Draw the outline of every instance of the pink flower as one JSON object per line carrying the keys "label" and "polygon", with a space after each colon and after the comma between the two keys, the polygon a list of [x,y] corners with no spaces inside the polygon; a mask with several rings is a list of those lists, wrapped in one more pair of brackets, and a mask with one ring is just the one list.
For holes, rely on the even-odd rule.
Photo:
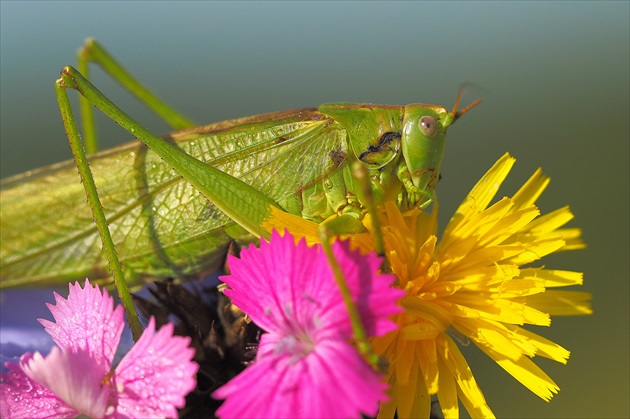
{"label": "pink flower", "polygon": [[[351,341],[353,337],[349,316],[326,256],[320,246],[308,247],[303,239],[295,246],[294,238],[286,232],[283,238],[274,230],[270,243],[261,240],[260,250],[252,246],[241,251],[241,259],[230,257],[228,261],[232,275],[220,278],[230,287],[224,293],[260,327],[268,332],[262,336],[255,362],[239,375],[213,393],[213,397],[226,400],[216,413],[220,417],[359,417],[361,413],[375,417],[380,401],[388,400],[385,394],[387,387],[382,377],[367,364]],[[394,276],[376,273],[382,260],[373,254],[366,256],[350,250],[347,242],[338,242],[333,245],[333,251],[342,269],[368,335],[377,337],[397,328],[388,317],[402,310],[395,302],[405,293],[391,287]]]}
{"label": "pink flower", "polygon": [[4,418],[72,418],[83,414],[94,418],[147,417],[177,417],[177,408],[185,405],[185,395],[195,387],[195,374],[199,366],[191,361],[195,351],[188,347],[189,339],[173,335],[173,324],[168,324],[155,332],[155,320],[151,318],[140,339],[112,371],[112,361],[124,327],[122,306],[114,307],[113,298],[86,280],[84,289],[78,283],[69,285],[69,295],[67,300],[55,293],[56,305],[47,304],[56,322],[39,319],[58,346],[45,357],[38,352],[21,356],[19,364],[6,363],[9,372],[0,376],[0,415]]}

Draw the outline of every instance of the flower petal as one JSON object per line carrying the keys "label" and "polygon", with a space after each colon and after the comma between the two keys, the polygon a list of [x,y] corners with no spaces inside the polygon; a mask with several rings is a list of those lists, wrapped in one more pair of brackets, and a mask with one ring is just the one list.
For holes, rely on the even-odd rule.
{"label": "flower petal", "polygon": [[[317,298],[320,291],[321,280],[327,276],[325,267],[316,263],[318,251],[316,248],[309,248],[303,240],[295,246],[292,236],[285,234],[283,238],[277,231],[273,231],[270,241],[261,240],[259,249],[253,246],[241,250],[240,258],[228,257],[231,275],[220,277],[230,288],[223,292],[231,298],[233,303],[249,316],[261,328],[270,332],[281,331],[284,326],[295,314],[293,306],[297,304],[306,317],[312,317],[312,310],[320,310],[322,305],[327,304]],[[305,303],[299,304],[303,300],[311,301],[312,304]],[[325,286],[330,280],[325,280]]]}
{"label": "flower petal", "polygon": [[402,312],[403,308],[395,303],[406,294],[404,290],[392,287],[395,276],[387,274],[377,274],[383,260],[374,253],[363,255],[358,251],[351,251],[349,241],[338,241],[333,244],[333,253],[344,274],[345,280],[355,303],[368,336],[381,336],[399,327],[389,318],[393,315]]}
{"label": "flower petal", "polygon": [[539,268],[527,268],[520,270],[520,278],[540,280],[544,281],[543,285],[547,288],[556,287],[561,287],[575,285],[583,285],[583,273],[579,272],[558,270],[551,270]]}
{"label": "flower petal", "polygon": [[518,327],[514,327],[514,332],[525,337],[536,347],[536,354],[553,360],[567,365],[567,361],[570,355],[570,351],[555,343],[523,328]]}
{"label": "flower petal", "polygon": [[534,173],[522,187],[516,192],[512,198],[515,204],[515,210],[527,207],[533,205],[544,191],[550,182],[550,178],[546,175],[543,174],[542,169],[538,168]]}
{"label": "flower petal", "polygon": [[561,316],[589,315],[593,313],[591,302],[592,294],[587,292],[571,291],[563,291],[549,290],[544,293],[526,297],[527,304],[532,307],[552,315]]}
{"label": "flower petal", "polygon": [[[485,398],[474,377],[472,372],[463,355],[453,340],[448,336],[444,334],[437,340],[438,346],[438,352],[448,371],[455,379],[458,389],[458,396],[468,412],[472,417],[494,418],[494,414],[487,404]],[[441,375],[448,372],[440,370]]]}
{"label": "flower petal", "polygon": [[437,361],[439,370],[438,383],[438,389],[437,393],[440,405],[445,419],[454,418],[459,418],[459,409],[457,385],[454,377],[449,370],[443,358],[439,357]]}
{"label": "flower petal", "polygon": [[226,400],[216,413],[220,417],[242,417],[261,418],[272,417],[287,418],[336,417],[340,418],[359,417],[361,413],[371,416],[376,415],[379,401],[386,400],[385,391],[386,387],[381,378],[362,358],[353,346],[341,341],[328,341],[321,344],[306,356],[299,359],[285,355],[269,356],[257,361],[228,383],[214,392],[212,397]]}
{"label": "flower petal", "polygon": [[[232,275],[220,277],[230,287],[224,293],[260,327],[269,332],[283,333],[291,325],[309,325],[319,322],[318,329],[328,327],[336,334],[343,328],[347,338],[351,338],[351,329],[347,309],[339,292],[328,260],[320,246],[310,247],[302,240],[296,245],[292,236],[288,233],[282,236],[274,230],[270,242],[261,241],[260,250],[252,246],[242,250],[240,259],[230,258],[228,262]],[[397,299],[405,293],[391,287],[394,276],[376,273],[382,261],[373,254],[365,256],[356,251],[351,251],[349,243],[337,242],[333,244],[333,252],[343,272],[367,331],[369,335],[383,334],[397,327],[387,316],[400,312],[401,308],[396,305]]]}
{"label": "flower petal", "polygon": [[[8,362],[4,365],[10,370],[7,373],[0,375],[0,417],[8,419],[13,418],[51,419],[56,418],[74,418],[80,414],[69,406],[52,392],[27,376],[19,365]],[[21,358],[25,360],[31,359],[32,355],[26,354]]]}
{"label": "flower petal", "polygon": [[71,352],[62,350],[55,346],[45,359],[38,351],[31,357],[21,359],[21,366],[25,373],[30,378],[49,390],[78,412],[93,417],[104,417],[110,393],[110,387],[101,383],[107,372],[102,365],[97,363],[88,351]]}
{"label": "flower petal", "polygon": [[56,343],[62,350],[74,352],[87,351],[97,365],[103,363],[109,370],[124,327],[123,310],[122,305],[115,308],[113,298],[104,290],[100,291],[98,285],[92,286],[86,278],[84,289],[81,288],[78,282],[73,285],[69,283],[69,294],[67,300],[55,293],[56,305],[47,304],[54,318],[56,323],[43,319],[38,319]]}
{"label": "flower petal", "polygon": [[539,397],[546,401],[550,401],[554,394],[558,394],[559,389],[558,385],[534,363],[528,358],[524,356],[519,357],[517,360],[513,360],[495,351],[488,346],[478,345],[482,350],[518,381]]}
{"label": "flower petal", "polygon": [[452,230],[457,228],[463,222],[467,221],[471,216],[484,210],[496,194],[503,181],[504,181],[516,160],[507,153],[497,161],[477,183],[470,192],[467,197],[457,210],[455,214],[447,226],[443,235],[445,238],[449,236]]}
{"label": "flower petal", "polygon": [[397,389],[397,397],[399,402],[398,409],[398,418],[424,418],[429,417],[431,405],[431,397],[427,389],[425,381],[422,377],[419,365],[416,361],[408,366],[411,371],[409,378],[409,382],[405,385],[399,385]]}
{"label": "flower petal", "polygon": [[155,332],[155,319],[151,318],[147,327],[138,341],[124,357],[116,368],[114,382],[118,391],[118,402],[117,413],[122,416],[137,417],[177,417],[177,409],[185,406],[185,396],[197,385],[194,376],[198,369],[198,365],[192,361],[194,350],[188,347],[191,339],[173,335],[173,325],[169,323],[162,327],[159,331]]}

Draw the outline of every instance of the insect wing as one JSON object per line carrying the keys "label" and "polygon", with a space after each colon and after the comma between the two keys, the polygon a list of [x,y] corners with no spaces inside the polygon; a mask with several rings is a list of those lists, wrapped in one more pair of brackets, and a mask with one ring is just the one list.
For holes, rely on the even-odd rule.
{"label": "insect wing", "polygon": [[[246,241],[254,239],[245,230],[236,225],[192,186],[178,175],[152,151],[137,142],[95,154],[89,161],[117,251],[128,273],[141,276],[164,277],[196,275],[206,270],[215,270],[223,260],[222,251],[231,240]],[[89,276],[94,279],[109,277],[97,232],[72,160],[71,161],[6,180],[2,186],[1,242],[0,255],[3,287],[73,279]],[[191,155],[259,189],[291,212],[298,213],[301,207],[300,191],[327,176],[339,166],[347,152],[346,132],[340,125],[319,113],[280,113],[176,132],[166,138]]]}

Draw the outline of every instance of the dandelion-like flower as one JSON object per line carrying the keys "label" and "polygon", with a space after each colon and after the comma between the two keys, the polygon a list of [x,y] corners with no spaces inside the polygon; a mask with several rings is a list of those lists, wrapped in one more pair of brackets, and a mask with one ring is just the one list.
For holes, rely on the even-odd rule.
{"label": "dandelion-like flower", "polygon": [[[221,278],[229,287],[224,293],[260,327],[268,333],[262,335],[255,361],[242,373],[213,393],[213,397],[226,400],[216,413],[220,417],[359,417],[361,413],[374,416],[380,403],[386,400],[385,392],[387,387],[382,377],[366,363],[352,342],[353,333],[347,308],[336,283],[327,258],[321,246],[308,247],[304,241],[295,244],[295,239],[288,232],[282,237],[274,230],[269,243],[262,239],[259,250],[252,246],[241,251],[241,260],[231,256],[228,260],[231,274]],[[337,242],[333,246],[333,252],[342,270],[368,336],[378,336],[394,330],[396,326],[388,317],[401,311],[396,302],[404,293],[391,287],[394,276],[376,273],[381,260],[373,254],[364,255],[349,249],[348,243]]]}
{"label": "dandelion-like flower", "polygon": [[47,304],[56,322],[39,319],[56,344],[46,358],[38,352],[22,355],[19,364],[6,363],[9,372],[0,377],[0,413],[3,418],[72,418],[83,414],[96,418],[139,417],[177,417],[177,408],[185,405],[185,395],[196,386],[195,377],[198,367],[192,360],[195,351],[188,347],[189,339],[173,335],[173,324],[168,324],[155,332],[155,320],[151,318],[141,337],[113,370],[112,361],[124,327],[122,306],[114,307],[113,298],[86,279],[84,289],[78,283],[69,285],[69,295],[67,300],[55,293],[56,305]]}
{"label": "dandelion-like flower", "polygon": [[[464,357],[451,336],[471,341],[531,391],[547,401],[560,389],[530,358],[538,355],[563,363],[567,362],[570,351],[520,326],[525,325],[550,326],[550,315],[578,315],[591,313],[588,293],[547,289],[582,284],[582,273],[523,266],[554,252],[582,248],[579,229],[560,228],[573,217],[568,206],[542,216],[534,203],[550,181],[539,169],[514,196],[489,205],[515,161],[506,153],[480,180],[457,210],[445,230],[439,244],[437,238],[437,209],[431,214],[416,210],[402,214],[393,202],[383,205],[380,219],[389,264],[397,279],[396,285],[407,292],[401,301],[405,311],[397,316],[398,330],[373,340],[374,350],[389,360],[390,401],[381,404],[379,417],[390,418],[397,412],[399,417],[429,417],[432,395],[437,395],[445,417],[458,417],[458,398],[472,417],[489,417],[493,415]],[[365,251],[374,249],[370,234],[351,237],[353,243]],[[296,219],[282,215],[268,223],[276,228],[283,224],[297,225]],[[309,236],[313,226],[306,226],[302,233]],[[366,227],[372,228],[368,215],[365,220]]]}

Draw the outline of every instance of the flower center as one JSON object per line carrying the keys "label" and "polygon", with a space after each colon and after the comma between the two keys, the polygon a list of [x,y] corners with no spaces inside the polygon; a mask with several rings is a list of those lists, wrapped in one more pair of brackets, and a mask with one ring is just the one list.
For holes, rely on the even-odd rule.
{"label": "flower center", "polygon": [[285,307],[285,318],[286,322],[282,328],[281,337],[277,342],[274,351],[277,354],[289,355],[292,363],[296,362],[305,357],[315,348],[316,344],[317,331],[321,326],[319,318],[315,315],[309,318],[305,324],[296,318],[290,307]]}
{"label": "flower center", "polygon": [[315,342],[305,333],[295,335],[293,334],[285,335],[277,344],[275,350],[276,354],[283,354],[291,356],[291,363],[294,363],[307,356],[315,347]]}

